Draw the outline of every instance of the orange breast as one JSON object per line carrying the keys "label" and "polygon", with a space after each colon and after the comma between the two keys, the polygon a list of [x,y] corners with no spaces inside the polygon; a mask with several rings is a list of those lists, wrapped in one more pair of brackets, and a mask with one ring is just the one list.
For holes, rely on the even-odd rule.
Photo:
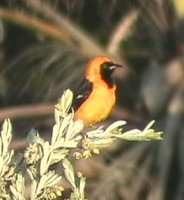
{"label": "orange breast", "polygon": [[79,119],[83,120],[84,124],[87,125],[94,124],[106,118],[110,113],[115,103],[115,94],[116,86],[114,86],[110,88],[106,85],[108,84],[101,83],[97,83],[93,85],[93,90],[89,97],[88,98],[79,108],[75,114],[75,119]]}

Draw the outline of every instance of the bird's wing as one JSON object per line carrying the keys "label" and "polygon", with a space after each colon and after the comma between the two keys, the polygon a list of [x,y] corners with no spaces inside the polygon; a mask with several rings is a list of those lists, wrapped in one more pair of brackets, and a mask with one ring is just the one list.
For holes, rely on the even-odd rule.
{"label": "bird's wing", "polygon": [[79,108],[84,101],[88,98],[92,91],[93,83],[86,79],[84,79],[79,86],[79,88],[77,92],[75,93],[75,97],[73,103],[73,107],[75,111]]}

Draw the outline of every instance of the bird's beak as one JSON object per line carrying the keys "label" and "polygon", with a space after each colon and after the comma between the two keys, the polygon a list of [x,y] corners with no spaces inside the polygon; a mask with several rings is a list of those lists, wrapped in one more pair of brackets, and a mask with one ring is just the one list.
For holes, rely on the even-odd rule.
{"label": "bird's beak", "polygon": [[111,70],[113,70],[118,67],[124,67],[122,65],[114,63],[113,62],[111,66],[109,66],[110,71]]}
{"label": "bird's beak", "polygon": [[118,64],[114,63],[115,66],[118,67],[123,67],[123,65]]}

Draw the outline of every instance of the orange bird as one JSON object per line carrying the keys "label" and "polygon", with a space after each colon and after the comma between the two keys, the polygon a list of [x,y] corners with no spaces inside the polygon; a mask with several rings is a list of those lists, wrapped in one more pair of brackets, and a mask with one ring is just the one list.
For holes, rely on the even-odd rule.
{"label": "orange bird", "polygon": [[122,67],[121,65],[113,63],[110,59],[104,56],[98,56],[100,57],[96,57],[90,61],[89,62],[86,67],[85,74],[85,79],[82,83],[80,88],[78,94],[76,94],[76,98],[74,104],[75,115],[75,119],[79,119],[83,120],[84,124],[87,125],[87,126],[103,120],[109,115],[116,101],[115,90],[116,92],[116,86],[111,76],[114,70],[118,67]]}

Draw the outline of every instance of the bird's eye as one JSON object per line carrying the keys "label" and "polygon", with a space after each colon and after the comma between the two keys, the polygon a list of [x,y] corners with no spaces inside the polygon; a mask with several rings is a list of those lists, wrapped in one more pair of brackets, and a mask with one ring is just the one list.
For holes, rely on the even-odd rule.
{"label": "bird's eye", "polygon": [[100,69],[104,69],[107,68],[107,63],[102,63],[100,67],[102,68]]}
{"label": "bird's eye", "polygon": [[111,62],[105,62],[101,64],[101,70],[106,70],[111,66],[114,64]]}

